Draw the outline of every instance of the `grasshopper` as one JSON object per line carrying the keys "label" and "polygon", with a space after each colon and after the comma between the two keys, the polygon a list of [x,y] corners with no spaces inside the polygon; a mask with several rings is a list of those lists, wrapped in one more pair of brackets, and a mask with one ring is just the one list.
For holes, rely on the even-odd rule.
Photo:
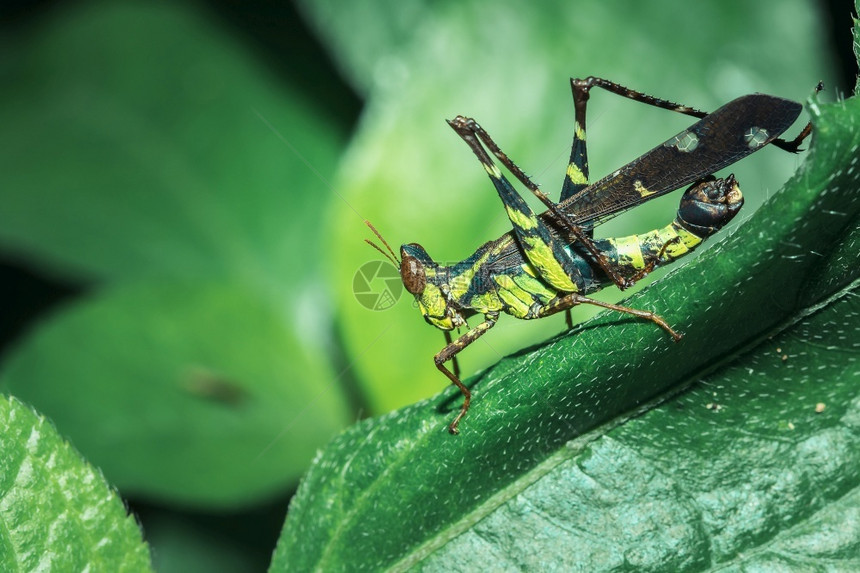
{"label": "grasshopper", "polygon": [[[656,313],[599,301],[585,296],[613,284],[623,290],[656,269],[694,251],[704,240],[724,227],[739,212],[744,200],[734,175],[717,179],[713,173],[770,144],[795,154],[812,129],[808,123],[792,142],[778,138],[797,120],[802,105],[786,99],[763,94],[746,95],[733,100],[710,114],[636,91],[602,78],[571,79],[575,112],[574,137],[560,201],[555,204],[500,148],[475,120],[461,115],[447,122],[475,154],[496,189],[514,230],[479,247],[470,257],[454,265],[439,265],[417,242],[401,245],[399,259],[377,229],[365,221],[388,251],[365,239],[399,268],[404,288],[413,295],[426,322],[444,331],[446,346],[434,356],[435,366],[463,393],[463,405],[448,427],[452,434],[459,433],[458,425],[470,407],[471,391],[460,381],[457,354],[492,328],[502,312],[520,319],[538,319],[564,311],[571,327],[569,309],[580,304],[594,305],[653,322],[678,342],[682,336]],[[586,105],[594,86],[637,101],[700,119],[687,129],[595,183],[589,185],[585,127]],[[617,238],[593,239],[593,227],[622,212],[688,184],[675,218],[669,225],[640,234]],[[536,215],[491,159],[490,153],[546,206],[546,212]],[[484,320],[470,328],[465,319],[479,314]],[[450,332],[465,327],[469,329],[453,341]],[[453,362],[453,371],[445,367],[448,360]]]}

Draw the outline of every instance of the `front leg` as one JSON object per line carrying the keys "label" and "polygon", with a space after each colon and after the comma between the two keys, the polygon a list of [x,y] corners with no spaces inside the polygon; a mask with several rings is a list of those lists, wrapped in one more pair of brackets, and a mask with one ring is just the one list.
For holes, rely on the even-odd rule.
{"label": "front leg", "polygon": [[[498,318],[498,313],[487,313],[484,321],[444,347],[440,352],[435,355],[434,360],[437,368],[460,390],[464,397],[464,401],[459,413],[449,425],[449,433],[454,434],[459,434],[458,424],[470,407],[471,394],[469,390],[460,380],[458,374],[452,373],[444,364],[449,360],[455,360],[456,355],[466,347],[476,340],[494,326]],[[455,371],[458,369],[455,361]]]}

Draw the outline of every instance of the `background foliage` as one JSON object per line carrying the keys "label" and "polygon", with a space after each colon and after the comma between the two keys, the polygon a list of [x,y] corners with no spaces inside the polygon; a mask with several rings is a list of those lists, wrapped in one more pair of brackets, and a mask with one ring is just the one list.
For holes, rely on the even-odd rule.
{"label": "background foliage", "polygon": [[[802,101],[820,78],[828,84],[830,97],[850,84],[836,80],[831,30],[847,31],[848,6],[831,9],[798,0],[771,5],[734,2],[622,4],[585,2],[574,6],[477,2],[301,3],[297,7],[224,2],[52,2],[11,4],[3,11],[0,92],[0,252],[7,305],[0,318],[3,340],[0,388],[25,428],[50,427],[21,401],[35,407],[134,505],[159,570],[249,570],[266,566],[286,507],[285,501],[316,450],[356,417],[377,415],[434,394],[444,386],[430,359],[442,341],[403,300],[386,312],[370,312],[357,303],[350,287],[358,266],[377,257],[361,241],[367,216],[395,243],[418,240],[439,260],[460,259],[507,227],[486,177],[441,119],[461,113],[474,115],[551,194],[565,169],[572,119],[567,77],[595,74],[708,110],[744,92],[765,91]],[[589,110],[591,172],[599,177],[683,128],[687,121],[600,93]],[[530,324],[503,320],[487,343],[470,348],[462,363],[469,373],[563,329],[561,321]],[[780,186],[802,159],[767,149],[736,168],[751,211]],[[605,235],[649,228],[666,219],[675,198],[600,229]],[[524,512],[514,488],[501,511],[492,503],[449,531],[468,531],[476,515],[493,515],[483,525],[518,523]],[[664,347],[658,334],[614,323],[607,349],[635,362],[629,342],[651,336],[648,348]],[[120,502],[56,435],[47,442],[78,476],[95,476],[116,520]],[[425,402],[405,417],[440,439],[451,403],[435,413]],[[487,378],[503,380],[507,372],[560,359],[538,354],[503,362]],[[853,268],[837,251],[817,284],[821,293],[836,292],[840,268]],[[848,398],[805,437],[818,441],[827,428],[847,428]],[[484,413],[469,416],[476,429],[505,410],[484,381]],[[5,418],[3,452],[27,451],[27,434]],[[620,394],[615,405],[582,423],[628,409],[655,386]],[[728,414],[753,392],[737,394],[729,381],[713,383]],[[5,510],[2,517],[10,533],[0,547],[32,543]],[[459,559],[481,555],[465,535],[444,550]],[[28,506],[18,481],[6,479],[1,498]],[[511,472],[534,467],[550,450],[514,457]],[[455,459],[464,442],[441,442],[442,461]],[[123,556],[146,552],[132,527]],[[841,490],[833,485],[814,507],[824,509]],[[24,557],[4,550],[0,558],[26,568]],[[511,527],[471,535],[504,539]],[[801,385],[804,362],[791,360],[799,374],[786,376]],[[37,488],[63,481],[49,472]],[[786,415],[776,422],[798,426],[799,418]],[[624,444],[642,455],[645,447],[628,439]],[[700,405],[703,398],[691,393],[682,399]],[[20,477],[21,464],[1,468]],[[90,502],[72,495],[82,513]],[[848,239],[832,243],[852,253]]]}

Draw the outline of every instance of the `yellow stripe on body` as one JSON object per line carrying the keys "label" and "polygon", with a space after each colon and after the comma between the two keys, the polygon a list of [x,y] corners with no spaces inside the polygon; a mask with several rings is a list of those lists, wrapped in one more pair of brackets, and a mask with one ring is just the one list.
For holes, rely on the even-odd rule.
{"label": "yellow stripe on body", "polygon": [[532,299],[541,304],[545,304],[557,296],[559,293],[548,288],[544,282],[534,277],[534,271],[529,264],[522,265],[523,273],[514,275],[513,280],[521,289],[529,293]]}
{"label": "yellow stripe on body", "polygon": [[559,291],[568,292],[577,292],[579,287],[572,281],[553,254],[552,248],[538,237],[534,236],[524,237],[526,255],[527,259],[538,272],[543,280]]}
{"label": "yellow stripe on body", "polygon": [[434,316],[444,316],[447,308],[447,302],[446,298],[438,287],[431,283],[427,283],[423,292],[418,297],[419,306],[421,306],[424,313]]}
{"label": "yellow stripe on body", "polygon": [[640,235],[633,235],[609,240],[612,243],[616,250],[619,263],[622,261],[634,269],[639,270],[645,268],[645,261],[640,247],[642,239]]}
{"label": "yellow stripe on body", "polygon": [[492,278],[498,286],[498,296],[509,308],[505,310],[509,314],[517,318],[525,318],[530,310],[532,298],[528,293],[519,287],[509,275],[497,275]]}
{"label": "yellow stripe on body", "polygon": [[572,163],[568,167],[566,173],[569,180],[573,183],[579,185],[583,185],[588,183],[587,179],[582,171],[579,167]]}
{"label": "yellow stripe on body", "polygon": [[674,221],[669,225],[660,231],[679,237],[680,241],[666,247],[666,256],[674,260],[685,255],[703,242],[703,239],[687,230],[676,222]]}
{"label": "yellow stripe on body", "polygon": [[534,216],[523,212],[513,207],[506,204],[505,208],[508,215],[513,224],[525,230],[535,229],[538,225],[538,222]]}
{"label": "yellow stripe on body", "polygon": [[492,312],[501,312],[503,308],[502,300],[498,294],[494,291],[490,291],[479,295],[474,295],[468,302],[468,307],[479,313],[486,314]]}
{"label": "yellow stripe on body", "polygon": [[662,250],[664,262],[672,261],[685,255],[702,243],[702,239],[674,222],[662,228],[645,233],[607,240],[615,247],[619,264],[631,267],[636,270],[642,270],[647,266],[646,258],[653,259],[660,255]]}
{"label": "yellow stripe on body", "polygon": [[462,273],[453,277],[449,282],[449,291],[453,299],[460,300],[467,294],[472,282],[478,268],[482,267],[493,253],[488,250],[483,256],[476,260],[470,268]]}

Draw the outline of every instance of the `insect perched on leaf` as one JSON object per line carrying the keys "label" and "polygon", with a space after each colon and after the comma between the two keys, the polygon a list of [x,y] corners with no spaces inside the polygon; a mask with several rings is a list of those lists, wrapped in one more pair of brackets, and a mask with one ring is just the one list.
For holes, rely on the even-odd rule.
{"label": "insect perched on leaf", "polygon": [[[714,178],[713,173],[770,144],[793,153],[812,130],[809,123],[792,142],[778,137],[795,122],[802,108],[799,103],[760,93],[739,97],[710,114],[641,93],[600,78],[571,79],[575,111],[575,126],[571,155],[559,203],[554,203],[510,160],[475,120],[459,116],[448,122],[476,156],[494,184],[514,230],[479,247],[472,256],[454,265],[438,265],[417,242],[401,246],[399,258],[372,224],[366,222],[388,251],[367,240],[400,269],[402,283],[414,297],[426,322],[444,331],[446,346],[433,357],[436,365],[464,395],[463,405],[449,426],[450,433],[458,434],[458,425],[470,406],[471,393],[460,380],[456,355],[494,326],[502,312],[521,319],[537,319],[565,311],[570,326],[569,308],[581,304],[596,305],[654,322],[677,341],[682,337],[655,313],[603,302],[585,296],[613,284],[624,290],[656,268],[688,254],[735,217],[744,200],[734,177]],[[597,182],[589,185],[585,135],[586,103],[594,86],[637,101],[701,119],[692,126]],[[688,184],[674,221],[663,227],[641,234],[617,238],[593,239],[593,228],[617,214]],[[488,150],[523,184],[547,206],[547,211],[537,216],[492,161]],[[479,314],[484,319],[470,328],[465,319]],[[452,342],[450,331],[463,327],[469,329]],[[453,360],[453,372],[444,365]]]}

